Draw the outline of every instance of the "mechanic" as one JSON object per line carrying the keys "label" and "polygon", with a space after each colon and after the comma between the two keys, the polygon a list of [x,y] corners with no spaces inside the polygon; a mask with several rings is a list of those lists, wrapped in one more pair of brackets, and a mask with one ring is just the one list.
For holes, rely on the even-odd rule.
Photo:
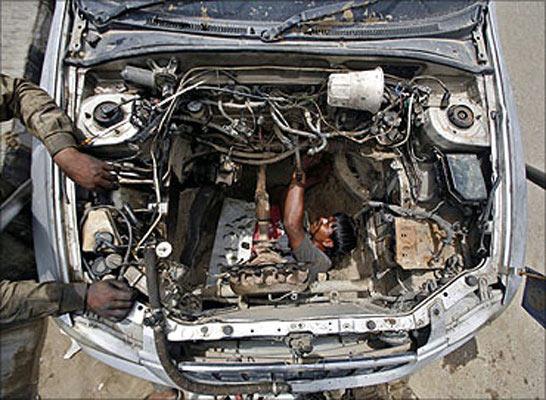
{"label": "mechanic", "polygon": [[283,223],[294,258],[300,262],[309,262],[314,266],[310,273],[310,279],[315,280],[318,273],[325,273],[331,268],[333,260],[350,253],[356,246],[356,236],[355,227],[351,217],[344,213],[337,213],[328,217],[321,217],[309,225],[308,233],[304,227],[304,198],[306,186],[306,175],[304,171],[294,172],[285,197],[283,216]]}
{"label": "mechanic", "polygon": [[[5,276],[16,276],[11,269],[19,266],[11,260],[24,255],[16,254],[10,245],[10,254],[6,253],[10,242],[3,233],[1,242],[2,248],[0,287],[0,339],[1,361],[0,398],[33,398],[37,395],[38,363],[45,332],[46,315],[56,316],[71,312],[91,311],[103,317],[121,321],[129,312],[133,304],[134,292],[127,284],[115,280],[106,280],[89,285],[83,282],[64,283],[58,282],[37,282],[33,280],[9,281]],[[2,122],[14,118],[20,119],[29,132],[43,142],[55,162],[67,176],[83,187],[91,191],[116,189],[117,178],[108,164],[78,151],[76,131],[70,119],[41,88],[28,81],[0,74],[0,118]],[[3,202],[7,196],[8,183],[2,178],[0,185]],[[26,256],[33,253],[29,247]]]}

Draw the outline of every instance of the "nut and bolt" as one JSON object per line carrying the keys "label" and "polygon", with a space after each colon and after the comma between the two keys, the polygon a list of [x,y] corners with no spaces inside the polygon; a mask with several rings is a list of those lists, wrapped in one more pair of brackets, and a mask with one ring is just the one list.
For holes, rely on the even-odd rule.
{"label": "nut and bolt", "polygon": [[469,286],[473,287],[478,285],[478,278],[475,276],[473,275],[469,275],[465,277],[465,283]]}
{"label": "nut and bolt", "polygon": [[375,330],[376,326],[376,323],[375,322],[370,320],[366,322],[366,327],[370,330]]}
{"label": "nut and bolt", "polygon": [[228,336],[232,335],[234,330],[232,326],[228,325],[224,325],[222,329],[223,333]]}

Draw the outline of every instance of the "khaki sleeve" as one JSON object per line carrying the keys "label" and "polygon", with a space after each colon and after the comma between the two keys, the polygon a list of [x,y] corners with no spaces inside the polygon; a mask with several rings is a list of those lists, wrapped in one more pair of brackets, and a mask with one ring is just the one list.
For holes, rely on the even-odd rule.
{"label": "khaki sleeve", "polygon": [[86,296],[88,285],[82,282],[66,284],[67,283],[52,282],[38,283],[34,281],[23,281],[13,282],[5,281],[0,281],[0,325],[9,324],[52,315],[55,316],[70,312],[83,311],[85,307]]}
{"label": "khaki sleeve", "polygon": [[15,79],[0,73],[0,87],[1,91],[0,108],[0,120],[4,121],[14,118],[20,119],[30,133],[43,142],[52,157],[64,149],[70,147],[76,147],[77,143],[74,126],[68,116],[59,108],[51,97],[42,89],[30,82],[23,79]]}

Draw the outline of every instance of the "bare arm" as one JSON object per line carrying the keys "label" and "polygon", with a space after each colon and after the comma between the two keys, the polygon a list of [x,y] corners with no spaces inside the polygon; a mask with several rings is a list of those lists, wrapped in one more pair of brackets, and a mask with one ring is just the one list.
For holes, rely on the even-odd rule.
{"label": "bare arm", "polygon": [[305,237],[305,233],[303,225],[304,213],[305,176],[304,174],[301,182],[298,182],[294,173],[286,194],[284,205],[283,220],[285,228],[289,241],[290,246],[292,250],[298,249]]}

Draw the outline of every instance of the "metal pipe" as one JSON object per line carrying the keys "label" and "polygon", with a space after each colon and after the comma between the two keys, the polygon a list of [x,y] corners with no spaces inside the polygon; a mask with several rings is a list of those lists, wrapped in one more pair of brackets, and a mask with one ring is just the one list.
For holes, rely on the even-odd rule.
{"label": "metal pipe", "polygon": [[318,281],[314,282],[310,285],[309,290],[312,293],[323,293],[336,292],[340,293],[345,292],[371,292],[373,288],[373,280],[370,278],[364,278],[366,279],[352,280],[336,280]]}
{"label": "metal pipe", "polygon": [[[321,294],[335,292],[341,293],[352,292],[372,292],[373,288],[373,281],[370,277],[365,279],[353,280],[341,280],[317,281],[310,284],[309,288],[309,292],[313,294]],[[203,288],[201,293],[204,298],[222,298],[227,300],[239,297],[231,288],[229,284],[220,284],[220,283],[214,286]]]}
{"label": "metal pipe", "polygon": [[288,133],[301,136],[308,138],[316,139],[318,136],[315,134],[308,132],[299,130],[286,125],[282,122],[280,120],[273,109],[269,112],[275,124],[279,126],[281,130],[282,130]]}
{"label": "metal pipe", "polygon": [[546,173],[528,164],[526,164],[526,178],[543,189],[546,189]]}
{"label": "metal pipe", "polygon": [[31,200],[32,188],[31,179],[28,179],[11,194],[0,206],[0,231],[1,233],[19,213],[27,203]]}
{"label": "metal pipe", "polygon": [[258,221],[259,237],[259,242],[268,242],[268,230],[270,222],[270,212],[269,197],[266,188],[266,166],[264,165],[259,166],[255,195],[256,211],[256,216]]}
{"label": "metal pipe", "polygon": [[151,179],[136,179],[122,178],[118,178],[118,183],[121,185],[150,185],[154,183],[155,182]]}

